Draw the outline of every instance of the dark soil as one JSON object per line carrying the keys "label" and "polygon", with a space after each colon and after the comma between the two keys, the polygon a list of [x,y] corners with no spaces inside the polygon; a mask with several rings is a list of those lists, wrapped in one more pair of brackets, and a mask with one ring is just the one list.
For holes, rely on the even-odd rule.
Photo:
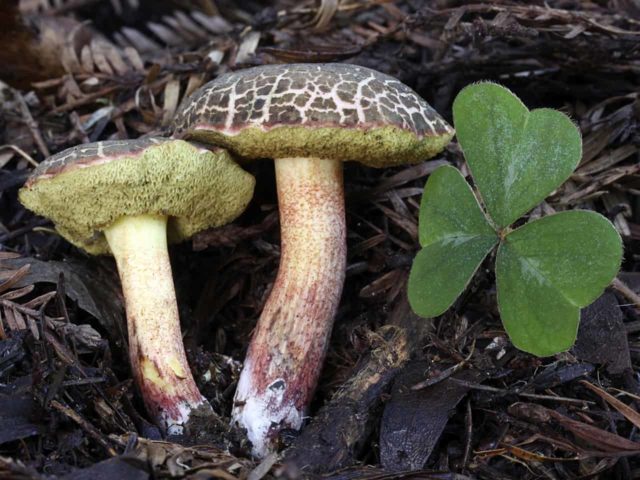
{"label": "dark soil", "polygon": [[[468,3],[448,0],[367,1],[61,0],[14,0],[0,4],[0,79],[8,83],[0,92],[0,478],[128,479],[165,478],[333,478],[640,479],[640,296],[640,4],[635,0]],[[570,115],[583,131],[583,161],[571,179],[528,216],[573,208],[593,209],[612,219],[624,239],[625,257],[619,281],[583,313],[578,342],[571,351],[543,359],[519,352],[509,342],[498,317],[490,258],[452,309],[438,319],[419,319],[407,308],[405,284],[417,248],[417,209],[427,175],[442,163],[464,166],[455,140],[439,157],[415,166],[378,170],[347,164],[345,170],[348,237],[348,274],[331,344],[309,420],[302,432],[281,433],[282,455],[255,464],[240,431],[200,423],[184,438],[164,439],[148,419],[129,372],[122,297],[113,260],[87,256],[56,235],[51,223],[23,209],[16,195],[35,163],[62,149],[83,142],[163,132],[181,99],[204,82],[226,71],[270,62],[354,62],[396,76],[426,98],[449,122],[455,93],[471,82],[488,78],[511,88],[530,107],[554,107]],[[173,247],[171,253],[185,339],[193,372],[214,408],[226,421],[247,343],[276,272],[279,258],[279,232],[273,165],[266,160],[249,167],[259,182],[250,208],[233,225],[201,233],[190,243]]]}

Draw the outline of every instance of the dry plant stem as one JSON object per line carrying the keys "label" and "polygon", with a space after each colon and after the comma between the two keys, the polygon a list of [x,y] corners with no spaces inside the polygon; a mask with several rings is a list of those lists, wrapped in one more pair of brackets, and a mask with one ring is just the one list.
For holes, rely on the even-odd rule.
{"label": "dry plant stem", "polygon": [[635,292],[625,283],[617,277],[613,279],[611,286],[631,302],[635,305],[636,308],[640,308],[640,296]]}
{"label": "dry plant stem", "polygon": [[271,451],[278,432],[283,428],[299,429],[320,374],[344,281],[346,261],[346,241],[342,165],[340,161],[311,158],[285,158],[275,160],[275,165],[281,228],[281,259],[276,279],[252,338],[237,388],[232,416],[234,421],[247,430],[248,439],[252,442],[254,456],[263,457]]}
{"label": "dry plant stem", "polygon": [[192,410],[206,402],[196,386],[187,361],[181,333],[175,293],[167,246],[167,218],[149,215],[121,218],[105,231],[106,238],[116,260],[126,304],[131,368],[147,409],[157,423],[169,434],[181,434]]}

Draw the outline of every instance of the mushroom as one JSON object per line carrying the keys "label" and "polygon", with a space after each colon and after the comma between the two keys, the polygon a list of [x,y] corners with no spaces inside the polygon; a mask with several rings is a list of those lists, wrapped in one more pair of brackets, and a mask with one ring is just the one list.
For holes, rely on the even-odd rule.
{"label": "mushroom", "polygon": [[453,136],[454,130],[416,93],[397,79],[373,70],[348,64],[295,64],[262,66],[226,74],[203,86],[181,105],[172,125],[175,136],[221,146],[246,159],[274,158],[281,227],[281,259],[276,279],[251,340],[237,388],[232,416],[235,422],[246,429],[255,456],[262,457],[272,450],[279,429],[300,429],[320,373],[345,277],[346,243],[342,162],[350,159],[376,168],[419,162],[440,152]]}
{"label": "mushroom", "polygon": [[147,409],[157,424],[169,434],[181,434],[192,410],[200,406],[213,412],[198,389],[188,366],[181,334],[178,312],[166,241],[180,241],[205,228],[222,225],[236,218],[245,208],[253,194],[254,178],[238,166],[225,150],[210,151],[181,140],[147,138],[137,140],[106,141],[74,147],[52,156],[37,167],[20,191],[20,200],[28,208],[54,222],[59,233],[73,244],[92,254],[111,254],[115,257],[124,295],[128,324],[129,349],[132,372]]}

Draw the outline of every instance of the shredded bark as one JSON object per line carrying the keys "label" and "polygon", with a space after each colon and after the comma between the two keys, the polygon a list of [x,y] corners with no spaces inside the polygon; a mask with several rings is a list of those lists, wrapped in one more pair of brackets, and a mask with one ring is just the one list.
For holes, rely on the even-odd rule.
{"label": "shredded bark", "polygon": [[[341,479],[430,478],[530,479],[539,478],[634,478],[639,468],[640,266],[640,10],[637,0],[580,1],[576,0],[479,2],[394,0],[377,2],[326,0],[241,2],[205,0],[10,0],[0,6],[0,296],[0,479],[173,478],[201,479],[319,478]],[[577,344],[571,351],[541,360],[513,349],[499,320],[489,259],[451,310],[437,319],[421,320],[407,310],[405,287],[411,262],[418,249],[417,214],[424,181],[439,164],[464,165],[456,140],[438,158],[417,165],[380,170],[347,163],[345,170],[348,252],[347,278],[328,355],[306,426],[301,433],[281,432],[282,454],[255,463],[242,433],[226,427],[238,375],[251,333],[276,275],[280,252],[277,204],[272,163],[264,161],[246,167],[258,180],[251,206],[234,224],[202,233],[171,251],[184,337],[194,377],[224,424],[200,425],[194,437],[164,439],[148,418],[129,371],[122,297],[113,259],[87,256],[57,236],[50,222],[23,209],[16,194],[34,167],[48,156],[80,143],[165,134],[182,100],[205,82],[239,68],[283,62],[349,62],[397,77],[429,102],[449,122],[454,95],[467,84],[486,78],[508,86],[531,108],[552,106],[570,115],[583,133],[584,155],[574,175],[527,218],[574,208],[596,210],[612,220],[625,242],[625,257],[619,281],[584,312]]]}

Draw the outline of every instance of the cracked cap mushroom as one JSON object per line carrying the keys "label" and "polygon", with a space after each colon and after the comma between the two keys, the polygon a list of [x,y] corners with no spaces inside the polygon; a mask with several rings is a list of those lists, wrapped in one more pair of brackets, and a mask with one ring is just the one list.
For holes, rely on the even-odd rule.
{"label": "cracked cap mushroom", "polygon": [[121,280],[127,313],[130,357],[132,371],[146,407],[158,425],[169,434],[181,434],[192,409],[201,406],[211,409],[199,391],[191,374],[183,346],[175,294],[166,241],[181,241],[201,230],[230,222],[244,211],[253,194],[254,178],[238,166],[224,150],[210,151],[181,140],[146,138],[137,140],[107,141],[73,147],[49,158],[36,168],[20,192],[20,200],[29,209],[52,220],[61,235],[75,245],[92,254],[114,254]]}
{"label": "cracked cap mushroom", "polygon": [[245,159],[274,158],[281,227],[281,258],[277,277],[251,340],[236,393],[233,414],[233,420],[246,429],[255,456],[263,456],[273,449],[278,431],[284,428],[299,429],[319,376],[345,276],[346,246],[342,161],[357,161],[372,167],[385,167],[419,162],[440,153],[455,132],[421,97],[397,79],[373,70],[349,64],[295,64],[260,66],[223,75],[202,87],[183,103],[173,123],[174,135],[224,147]]}

